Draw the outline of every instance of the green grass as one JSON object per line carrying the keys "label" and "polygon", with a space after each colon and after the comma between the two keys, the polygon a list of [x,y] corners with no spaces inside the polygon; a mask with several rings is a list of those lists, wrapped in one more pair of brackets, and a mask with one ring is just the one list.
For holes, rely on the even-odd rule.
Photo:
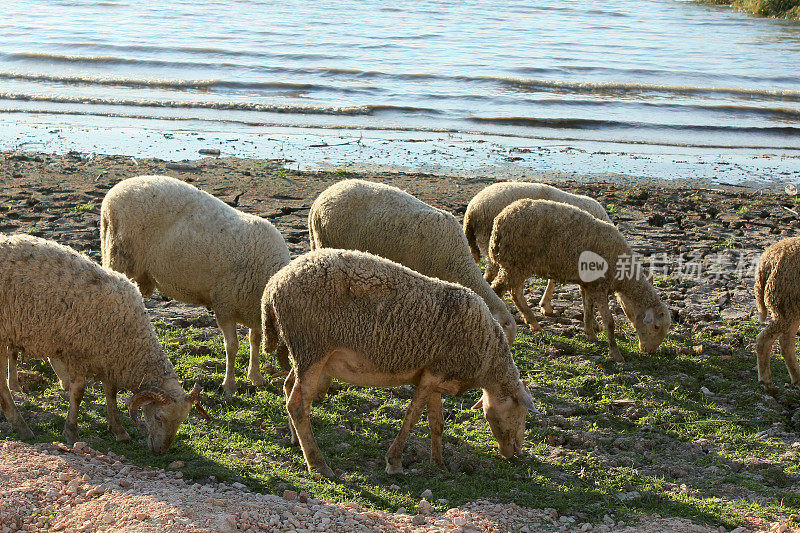
{"label": "green grass", "polygon": [[[140,442],[116,443],[107,429],[103,392],[97,384],[87,391],[80,417],[81,438],[97,449],[125,455],[134,464],[165,468],[172,461],[183,460],[185,477],[202,482],[213,476],[222,481],[243,483],[253,490],[280,494],[286,488],[307,491],[311,496],[336,501],[354,501],[373,509],[414,508],[426,487],[433,492],[433,504],[442,509],[482,497],[539,508],[550,507],[597,522],[607,513],[621,520],[633,513],[684,517],[730,528],[743,524],[747,513],[770,520],[800,512],[797,484],[800,477],[800,463],[787,442],[762,437],[765,430],[796,432],[788,415],[759,391],[750,344],[759,328],[745,320],[715,333],[704,333],[683,339],[669,338],[654,356],[640,355],[629,325],[618,323],[622,350],[628,362],[621,366],[606,359],[607,342],[588,342],[584,335],[520,334],[513,351],[521,373],[530,380],[534,399],[544,415],[529,418],[523,457],[508,461],[500,457],[481,412],[469,409],[480,393],[472,391],[462,398],[445,397],[444,471],[428,463],[429,443],[425,417],[414,430],[404,453],[405,476],[388,476],[383,471],[385,450],[397,434],[412,388],[375,389],[344,386],[311,409],[315,436],[331,467],[341,475],[335,482],[307,473],[300,449],[289,446],[281,381],[275,380],[260,390],[240,378],[240,392],[227,402],[219,390],[225,366],[221,337],[195,329],[170,329],[159,323],[158,333],[187,388],[196,380],[202,386],[213,421],[206,423],[193,414],[166,455],[153,457]],[[39,441],[59,441],[67,404],[55,386],[33,392],[21,407]],[[779,387],[788,379],[784,364],[776,359],[772,367]],[[36,360],[27,365],[55,383],[55,377],[45,363]],[[243,341],[236,373],[241,378],[246,374],[246,345]],[[2,421],[2,439],[16,438]],[[126,416],[122,416],[130,434],[137,435]],[[709,388],[715,396],[705,396],[700,387]]]}
{"label": "green grass", "polygon": [[778,18],[800,20],[800,0],[697,0],[703,3],[713,5],[720,5],[729,6],[757,16]]}
{"label": "green grass", "polygon": [[74,206],[71,210],[75,213],[81,213],[88,212],[94,209],[96,204],[92,203],[85,203],[87,204],[82,204]]}

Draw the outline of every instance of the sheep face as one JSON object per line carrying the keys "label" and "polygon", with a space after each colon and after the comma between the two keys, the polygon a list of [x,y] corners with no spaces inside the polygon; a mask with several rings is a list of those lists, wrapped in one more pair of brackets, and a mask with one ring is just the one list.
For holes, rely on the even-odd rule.
{"label": "sheep face", "polygon": [[481,399],[474,407],[483,407],[484,415],[497,442],[500,454],[505,458],[510,458],[521,451],[525,430],[525,420],[527,411],[538,412],[527,389],[520,381],[517,390],[511,395],[495,395],[485,389]]}
{"label": "sheep face", "polygon": [[619,295],[618,300],[623,311],[634,327],[638,337],[640,350],[644,353],[650,354],[656,351],[663,340],[671,325],[671,313],[663,304],[638,310],[631,300]]}
{"label": "sheep face", "polygon": [[148,446],[152,452],[158,455],[166,453],[173,441],[181,424],[188,416],[192,403],[186,400],[173,401],[163,405],[154,402],[142,406],[143,419],[148,433]]}
{"label": "sheep face", "polygon": [[508,341],[509,345],[513,344],[517,333],[517,326],[514,318],[507,311],[505,314],[499,316],[495,315],[495,319],[499,322]]}

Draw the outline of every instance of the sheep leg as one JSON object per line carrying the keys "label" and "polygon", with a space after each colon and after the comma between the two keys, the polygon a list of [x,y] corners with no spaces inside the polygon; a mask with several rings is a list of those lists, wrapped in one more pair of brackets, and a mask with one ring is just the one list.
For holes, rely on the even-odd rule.
{"label": "sheep leg", "polygon": [[291,363],[289,358],[289,354],[288,347],[283,343],[279,343],[276,350],[276,357],[278,361],[280,367],[282,371],[289,371],[291,368]]}
{"label": "sheep leg", "polygon": [[431,462],[436,464],[443,468],[444,464],[442,457],[442,436],[444,421],[442,413],[441,397],[441,393],[432,393],[428,400],[428,416],[431,438]]}
{"label": "sheep leg", "polygon": [[543,315],[549,316],[553,315],[553,310],[552,306],[551,301],[555,286],[555,281],[552,279],[550,279],[542,296],[539,303],[540,307],[540,310]]}
{"label": "sheep leg", "polygon": [[518,286],[510,290],[511,299],[517,308],[522,314],[525,321],[534,332],[541,331],[541,327],[537,321],[533,313],[524,296],[524,282]]}
{"label": "sheep leg", "polygon": [[759,381],[768,393],[773,394],[778,391],[773,384],[770,361],[770,357],[773,345],[778,336],[789,329],[789,324],[784,319],[779,319],[768,324],[756,338],[756,349],[758,365],[758,377]]}
{"label": "sheep leg", "polygon": [[[284,389],[285,397],[288,401],[294,386],[295,382],[295,371],[292,367],[284,382]],[[299,442],[297,435],[291,416],[290,415],[288,424],[290,435],[290,441],[292,446],[297,446]]]}
{"label": "sheep leg", "polygon": [[790,327],[781,337],[781,354],[783,357],[790,375],[792,383],[796,385],[800,383],[800,367],[796,355],[796,343],[795,345],[797,331],[800,326],[800,322],[794,322]]}
{"label": "sheep leg", "polygon": [[8,358],[8,385],[10,390],[17,391],[21,391],[21,387],[19,382],[17,366],[19,351],[13,350],[9,350],[10,355]]}
{"label": "sheep leg", "polygon": [[79,407],[84,395],[85,387],[85,380],[82,375],[73,380],[71,378],[69,393],[70,404],[63,432],[66,444],[73,444],[78,440],[78,429],[77,424]]}
{"label": "sheep leg", "polygon": [[497,264],[491,261],[487,255],[486,260],[486,266],[484,275],[484,279],[490,284],[494,281],[499,271]]}
{"label": "sheep leg", "polygon": [[121,422],[117,405],[117,392],[116,388],[108,384],[104,380],[103,384],[106,400],[108,424],[108,428],[115,436],[117,442],[125,442],[130,440],[130,436],[124,428]]}
{"label": "sheep leg", "polygon": [[609,356],[615,361],[620,362],[624,362],[624,358],[616,342],[615,335],[615,325],[613,317],[608,304],[608,294],[597,294],[591,298],[597,303],[602,320],[607,334],[609,346]]}
{"label": "sheep leg", "polygon": [[69,390],[70,387],[69,372],[67,367],[61,360],[50,357],[49,360],[50,364],[57,376],[59,380],[62,390]]}
{"label": "sheep leg", "polygon": [[581,287],[581,291],[583,299],[584,317],[584,329],[588,339],[593,341],[596,340],[596,333],[598,329],[594,309],[594,300],[589,291]]}
{"label": "sheep leg", "polygon": [[314,438],[310,421],[310,409],[316,390],[319,379],[319,375],[324,366],[324,360],[314,365],[296,379],[287,401],[287,411],[296,431],[309,471],[318,471],[325,477],[331,479],[335,478],[334,474],[323,457]]}
{"label": "sheep leg", "polygon": [[[15,432],[23,439],[32,439],[34,436],[17,409],[6,381],[5,376],[0,381],[0,407]],[[0,349],[0,369],[1,367],[4,375],[10,361],[10,351],[7,346]]]}
{"label": "sheep leg", "polygon": [[219,327],[223,334],[226,356],[226,366],[225,377],[222,386],[225,396],[229,396],[235,394],[237,387],[235,376],[235,362],[238,349],[238,336],[235,321],[217,316],[216,320]]}
{"label": "sheep leg", "polygon": [[262,335],[259,329],[250,329],[248,336],[250,351],[250,356],[248,372],[248,378],[255,386],[262,386],[266,385],[266,381],[260,371],[260,365],[259,358]]}
{"label": "sheep leg", "polygon": [[403,473],[402,460],[402,453],[410,433],[413,428],[419,419],[423,410],[428,403],[430,397],[433,392],[436,381],[432,380],[430,374],[425,373],[419,383],[415,393],[406,411],[400,432],[389,448],[386,455],[386,474],[392,474]]}

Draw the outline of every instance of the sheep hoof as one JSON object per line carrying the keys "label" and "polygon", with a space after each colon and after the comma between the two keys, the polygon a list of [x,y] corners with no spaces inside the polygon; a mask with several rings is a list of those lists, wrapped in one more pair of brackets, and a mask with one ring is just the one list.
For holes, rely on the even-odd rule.
{"label": "sheep hoof", "polygon": [[335,480],[336,478],[335,474],[329,466],[323,462],[322,464],[314,467],[309,467],[309,471],[313,472],[316,471],[324,477],[331,480]]}
{"label": "sheep hoof", "polygon": [[223,389],[223,395],[226,397],[230,397],[236,394],[237,388],[235,381],[232,384],[228,383],[223,383],[222,387]]}
{"label": "sheep hoof", "polygon": [[770,382],[771,383],[760,382],[761,385],[765,392],[766,393],[774,397],[778,395],[779,391],[777,387],[772,383]]}
{"label": "sheep hoof", "polygon": [[543,315],[548,316],[553,316],[554,312],[552,306],[540,306],[540,311]]}
{"label": "sheep hoof", "polygon": [[392,464],[392,460],[387,457],[385,471],[388,475],[403,474],[403,469],[402,462],[398,460],[395,462],[398,464]]}
{"label": "sheep hoof", "polygon": [[120,432],[115,432],[115,437],[117,442],[126,442],[130,441],[130,436],[124,429]]}
{"label": "sheep hoof", "polygon": [[611,349],[609,353],[609,355],[614,361],[619,362],[624,362],[625,360],[619,349],[619,348],[614,347],[616,348]]}
{"label": "sheep hoof", "polygon": [[17,432],[21,439],[26,440],[35,438],[33,433],[23,421],[23,423],[22,427],[18,428]]}
{"label": "sheep hoof", "polygon": [[530,328],[532,332],[540,332],[542,331],[542,327],[537,323],[527,323],[527,324]]}
{"label": "sheep hoof", "polygon": [[260,372],[256,372],[251,374],[248,374],[248,378],[252,384],[258,387],[266,386],[267,382]]}
{"label": "sheep hoof", "polygon": [[71,445],[78,441],[78,434],[77,429],[71,429],[65,428],[62,434],[64,438],[66,444]]}

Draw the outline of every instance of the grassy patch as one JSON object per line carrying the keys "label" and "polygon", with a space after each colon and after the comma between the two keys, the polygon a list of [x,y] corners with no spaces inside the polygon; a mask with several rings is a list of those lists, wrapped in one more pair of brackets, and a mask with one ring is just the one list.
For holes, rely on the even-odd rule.
{"label": "grassy patch", "polygon": [[[531,381],[534,398],[544,415],[529,419],[523,457],[508,461],[501,459],[482,414],[469,408],[479,395],[474,390],[462,398],[445,397],[444,471],[428,463],[429,443],[425,417],[414,430],[404,454],[405,476],[389,476],[384,473],[384,455],[399,429],[405,407],[413,392],[413,388],[375,389],[343,386],[311,409],[315,436],[331,467],[341,474],[335,483],[307,473],[300,449],[289,446],[281,381],[256,389],[240,378],[240,393],[224,401],[220,388],[225,367],[221,335],[200,330],[157,327],[161,339],[185,384],[200,381],[213,421],[206,423],[193,414],[166,456],[153,456],[137,441],[116,444],[107,429],[103,391],[97,384],[87,391],[80,417],[81,437],[97,449],[115,451],[137,464],[164,468],[175,459],[185,461],[184,476],[202,482],[212,476],[223,481],[244,483],[253,490],[278,493],[285,489],[305,490],[314,497],[337,501],[354,501],[372,509],[414,508],[424,488],[433,491],[433,504],[442,509],[482,497],[539,508],[549,507],[596,522],[607,514],[623,519],[632,512],[684,517],[730,528],[745,523],[748,515],[768,519],[800,513],[800,465],[790,437],[796,430],[787,411],[758,389],[750,343],[759,329],[757,324],[744,321],[681,339],[670,337],[652,357],[640,354],[629,324],[619,324],[625,365],[606,360],[607,342],[588,342],[584,335],[520,334],[513,351],[521,373]],[[68,404],[54,385],[34,392],[20,405],[39,441],[58,441]],[[48,376],[47,383],[57,383],[47,364],[34,360],[27,367]],[[777,385],[789,381],[784,364],[776,360],[773,369]],[[245,377],[247,353],[243,341],[236,376]],[[13,439],[4,421],[0,438]],[[129,433],[136,434],[126,416],[122,416]]]}
{"label": "grassy patch", "polygon": [[729,6],[758,16],[788,19],[800,20],[800,0],[697,0],[704,4],[717,5]]}

